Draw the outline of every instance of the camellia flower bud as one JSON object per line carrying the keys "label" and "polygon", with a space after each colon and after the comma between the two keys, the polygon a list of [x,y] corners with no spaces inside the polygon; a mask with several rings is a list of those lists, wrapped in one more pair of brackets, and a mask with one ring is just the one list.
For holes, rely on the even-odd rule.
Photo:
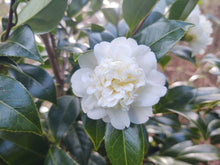
{"label": "camellia flower bud", "polygon": [[81,68],[74,73],[71,79],[72,87],[73,91],[77,96],[82,97],[82,110],[92,119],[101,119],[106,122],[110,122],[115,129],[124,129],[125,127],[129,127],[130,123],[139,124],[146,122],[151,115],[152,117],[152,106],[156,104],[162,96],[166,95],[167,88],[163,85],[165,85],[166,78],[161,72],[157,71],[157,63],[155,55],[150,49],[150,48],[144,45],[137,45],[136,40],[129,38],[122,37],[114,39],[112,42],[102,42],[94,47],[94,55],[89,54],[81,55],[78,60],[79,64]]}
{"label": "camellia flower bud", "polygon": [[189,29],[189,30],[184,37],[184,39],[188,42],[190,47],[191,47],[193,52],[193,56],[195,56],[197,54],[201,54],[205,53],[206,47],[212,43],[213,39],[211,36],[211,35],[213,31],[211,22],[203,15],[200,12],[199,6],[197,5],[185,21],[191,23],[195,25],[195,26]]}

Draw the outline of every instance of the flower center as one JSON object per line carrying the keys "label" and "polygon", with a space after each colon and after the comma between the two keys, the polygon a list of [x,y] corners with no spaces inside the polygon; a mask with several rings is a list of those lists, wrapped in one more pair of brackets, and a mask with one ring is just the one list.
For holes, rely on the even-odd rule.
{"label": "flower center", "polygon": [[127,57],[126,59],[120,60],[109,58],[104,59],[95,69],[94,74],[94,81],[92,85],[89,89],[88,93],[93,94],[95,95],[98,101],[98,105],[102,107],[109,108],[118,106],[120,108],[125,111],[129,110],[129,105],[133,102],[135,97],[136,97],[136,93],[137,89],[145,85],[146,81],[145,79],[145,75],[143,69],[139,67],[135,61],[135,59],[129,58]]}

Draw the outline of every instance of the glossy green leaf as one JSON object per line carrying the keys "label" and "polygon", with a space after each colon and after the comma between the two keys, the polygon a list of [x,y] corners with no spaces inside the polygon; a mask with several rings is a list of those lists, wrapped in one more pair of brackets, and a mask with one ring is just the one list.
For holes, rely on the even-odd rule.
{"label": "glossy green leaf", "polygon": [[106,162],[105,158],[101,156],[101,155],[96,152],[92,152],[89,160],[88,165],[106,165]]}
{"label": "glossy green leaf", "polygon": [[113,34],[108,31],[102,31],[104,32],[101,32],[97,33],[99,32],[94,32],[90,33],[88,37],[89,37],[90,48],[91,47],[93,49],[95,45],[103,41],[107,41],[109,42],[113,40],[115,38]]}
{"label": "glossy green leaf", "polygon": [[106,129],[105,140],[105,145],[108,157],[113,165],[141,165],[144,155],[144,140],[143,131],[141,126],[132,126],[127,129],[123,130],[117,130],[109,124],[108,124]]}
{"label": "glossy green leaf", "polygon": [[213,102],[218,101],[220,100],[220,89],[216,87],[203,87],[195,89],[196,96],[193,101],[194,104],[205,103]]}
{"label": "glossy green leaf", "polygon": [[[168,148],[162,152],[163,155],[175,157],[184,149],[187,147],[189,147],[193,145],[193,143],[189,140],[181,142],[180,142],[173,145],[170,145],[170,147],[166,147]],[[172,139],[173,140],[172,138],[169,138],[169,140],[167,138],[167,142],[166,140],[165,143],[166,145],[169,145],[167,144],[166,143],[170,143],[169,141],[170,140]]]}
{"label": "glossy green leaf", "polygon": [[165,21],[157,22],[153,24],[148,26],[144,29],[138,33],[134,37],[138,42],[140,44],[144,44],[150,47],[152,51],[156,54],[157,58],[159,59],[165,55],[184,35],[187,31],[187,30],[193,25],[188,23],[180,21],[168,20],[170,21]]}
{"label": "glossy green leaf", "polygon": [[208,126],[209,134],[211,141],[212,144],[219,144],[220,142],[220,119],[216,119],[212,121],[211,121]]}
{"label": "glossy green leaf", "polygon": [[217,56],[213,54],[209,54],[205,56],[202,60],[202,62],[208,62],[212,64],[218,66],[216,67],[220,68],[220,58],[216,57]]}
{"label": "glossy green leaf", "polygon": [[115,8],[103,8],[102,11],[107,21],[112,23],[113,25],[117,26],[117,25],[119,18],[117,17],[119,17]]}
{"label": "glossy green leaf", "polygon": [[8,23],[8,17],[2,17],[1,21],[2,25],[2,31],[5,31],[7,27]]}
{"label": "glossy green leaf", "polygon": [[23,84],[30,93],[32,95],[37,98],[41,98],[40,99],[49,101],[55,104],[57,103],[56,96],[56,89],[53,80],[49,74],[43,69],[37,66],[26,64],[21,64],[23,65],[19,65],[19,67],[21,70],[14,68],[15,67],[9,69],[10,76],[14,78]]}
{"label": "glossy green leaf", "polygon": [[31,27],[34,32],[39,33],[45,33],[50,31],[54,29],[64,15],[64,12],[66,8],[67,4],[67,0],[30,0],[26,5],[20,12],[18,15],[18,19],[17,26],[19,26],[23,24],[27,24]]}
{"label": "glossy green leaf", "polygon": [[151,156],[147,158],[149,159],[149,160],[158,165],[193,165],[182,161],[176,160],[174,158],[166,156]]}
{"label": "glossy green leaf", "polygon": [[140,24],[142,22],[143,22],[150,13],[158,1],[159,0],[124,0],[123,3],[122,8],[123,12],[123,16],[125,20],[130,28],[130,33],[133,33]]}
{"label": "glossy green leaf", "polygon": [[99,25],[95,24],[91,24],[91,30],[94,32],[101,32],[105,30],[105,28]]}
{"label": "glossy green leaf", "polygon": [[119,36],[126,36],[127,32],[128,34],[129,28],[127,24],[123,18],[122,20],[120,20],[117,27],[118,35]]}
{"label": "glossy green leaf", "polygon": [[41,136],[39,136],[31,133],[17,132],[0,131],[0,139],[5,140],[7,140],[11,142],[15,145],[39,156],[42,157],[46,154],[49,147],[49,143],[46,138],[47,137]]}
{"label": "glossy green leaf", "polygon": [[170,61],[171,60],[171,56],[166,55],[164,56],[158,60],[158,62],[161,66],[164,70],[165,68]]}
{"label": "glossy green leaf", "polygon": [[147,153],[149,149],[150,146],[148,133],[146,128],[144,124],[142,126],[144,141],[144,152]]}
{"label": "glossy green leaf", "polygon": [[90,8],[95,12],[101,8],[103,3],[103,0],[91,0]]}
{"label": "glossy green leaf", "polygon": [[63,96],[58,99],[58,105],[53,105],[50,110],[48,115],[49,125],[52,132],[57,141],[58,142],[61,138],[63,135],[71,125],[72,124],[74,123],[80,112],[80,103],[78,98],[71,96]]}
{"label": "glossy green leaf", "polygon": [[196,60],[195,55],[193,58],[192,54],[192,50],[189,48],[185,46],[175,46],[171,51],[173,54],[192,63],[195,65],[196,65]]}
{"label": "glossy green leaf", "polygon": [[0,115],[0,130],[5,130],[19,132],[32,132],[36,134],[40,134],[42,133],[40,121],[38,113],[36,109],[36,107],[33,100],[27,90],[17,81],[9,77],[2,75],[0,75],[0,110],[1,108]]}
{"label": "glossy green leaf", "polygon": [[49,150],[47,156],[45,160],[44,165],[62,165],[60,164],[67,165],[75,165],[79,164],[77,163],[64,151],[56,146],[52,146]]}
{"label": "glossy green leaf", "polygon": [[[140,31],[147,27],[148,26],[158,21],[160,21],[165,20],[165,19],[162,13],[161,13],[157,11],[155,11],[153,10],[146,19],[141,26],[139,30]],[[162,2],[160,0],[156,6],[160,3]]]}
{"label": "glossy green leaf", "polygon": [[169,13],[169,19],[180,20],[185,20],[194,8],[198,2],[200,0],[176,0],[172,5],[170,8]]}
{"label": "glossy green leaf", "polygon": [[72,17],[78,13],[89,1],[90,0],[72,0],[68,7],[67,13],[69,17]]}
{"label": "glossy green leaf", "polygon": [[6,140],[1,140],[0,138],[0,158],[2,158],[5,163],[4,165],[8,164],[13,165],[21,165],[19,164],[26,165],[43,164],[44,156],[45,155],[40,155],[35,153],[31,151],[27,148],[17,145],[11,142]]}
{"label": "glossy green leaf", "polygon": [[32,59],[37,61],[42,62],[42,60],[36,45],[35,42],[34,34],[33,33],[29,26],[25,25],[18,28],[14,31],[13,32],[7,40],[6,42],[0,43],[0,56],[9,56],[22,57]]}
{"label": "glossy green leaf", "polygon": [[0,63],[1,65],[5,65],[13,67],[17,67],[17,65],[14,61],[7,57],[1,56],[0,57]]}
{"label": "glossy green leaf", "polygon": [[83,118],[83,122],[85,130],[89,136],[91,140],[92,141],[96,151],[97,151],[101,143],[104,139],[105,131],[105,126],[106,126],[104,122],[101,120],[93,120],[89,118],[85,115]]}
{"label": "glossy green leaf", "polygon": [[204,162],[218,160],[220,159],[220,149],[214,146],[210,145],[197,145],[195,146],[187,147],[184,149],[182,151],[178,156],[177,159],[192,163]]}
{"label": "glossy green leaf", "polygon": [[176,109],[180,109],[184,107],[194,99],[195,95],[194,88],[189,86],[176,86],[178,87],[171,88],[168,92],[167,96],[166,97],[168,104],[167,102],[167,107],[169,108]]}
{"label": "glossy green leaf", "polygon": [[91,151],[91,144],[90,140],[88,136],[84,130],[83,125],[79,123],[76,123],[70,127],[68,131],[65,135],[62,140],[62,146],[63,144],[68,152],[69,152],[76,158],[77,162],[79,162],[80,165],[87,165],[90,157]]}

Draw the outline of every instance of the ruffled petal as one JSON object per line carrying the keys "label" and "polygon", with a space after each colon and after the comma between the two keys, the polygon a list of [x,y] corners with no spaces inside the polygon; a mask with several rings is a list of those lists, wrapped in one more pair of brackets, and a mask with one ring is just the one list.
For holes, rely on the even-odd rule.
{"label": "ruffled petal", "polygon": [[95,96],[91,95],[87,96],[86,96],[82,98],[81,104],[83,112],[86,113],[96,108],[97,106],[98,108],[97,104],[97,100]]}
{"label": "ruffled petal", "polygon": [[102,42],[100,43],[95,45],[94,50],[94,54],[98,63],[99,63],[103,60],[102,59],[110,55],[109,53],[110,51],[110,43],[108,42]]}
{"label": "ruffled petal", "polygon": [[95,108],[91,110],[88,111],[87,114],[89,118],[96,120],[100,119],[106,116],[107,114],[106,115],[106,110],[104,108],[98,107],[96,108]]}
{"label": "ruffled petal", "polygon": [[86,53],[80,56],[79,55],[78,62],[80,67],[83,68],[89,68],[94,69],[97,65],[97,61],[93,53],[93,52],[89,53]]}
{"label": "ruffled petal", "polygon": [[86,93],[87,87],[88,89],[89,82],[93,81],[91,79],[92,74],[93,76],[93,71],[91,69],[87,68],[83,68],[78,70],[72,75],[71,80],[71,82],[72,90],[75,95],[79,97],[83,97]]}
{"label": "ruffled petal", "polygon": [[147,73],[152,70],[157,68],[157,62],[155,54],[150,50],[150,48],[144,45],[139,45],[134,52],[134,56],[136,57],[136,60],[139,66],[143,69],[144,69],[145,73]]}
{"label": "ruffled petal", "polygon": [[110,120],[109,116],[106,116],[102,118],[103,121],[107,123],[111,122],[110,121]]}
{"label": "ruffled petal", "polygon": [[160,99],[160,97],[164,96],[166,94],[167,90],[167,88],[163,86],[155,84],[153,84],[149,82],[146,83],[148,84],[144,87],[140,88],[137,92],[138,96],[135,99],[133,104],[136,106],[141,106],[139,107],[146,106],[151,106],[157,104]]}
{"label": "ruffled petal", "polygon": [[130,121],[135,124],[140,124],[144,123],[148,120],[151,115],[152,117],[153,112],[152,107],[142,107],[132,106],[129,111],[128,113],[130,118]]}
{"label": "ruffled petal", "polygon": [[146,75],[148,76],[146,76],[148,80],[155,83],[159,85],[164,85],[166,81],[166,78],[164,74],[156,70],[151,70],[153,71],[149,72],[150,73]]}
{"label": "ruffled petal", "polygon": [[110,121],[113,127],[120,130],[124,129],[125,127],[129,127],[130,125],[130,120],[128,114],[128,112],[127,111],[123,111],[119,109],[110,109],[112,110],[108,110],[107,112],[110,119]]}

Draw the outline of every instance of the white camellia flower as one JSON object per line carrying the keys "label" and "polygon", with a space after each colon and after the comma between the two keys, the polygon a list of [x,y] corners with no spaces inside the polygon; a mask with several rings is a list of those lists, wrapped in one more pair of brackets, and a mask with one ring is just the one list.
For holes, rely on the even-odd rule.
{"label": "white camellia flower", "polygon": [[129,38],[121,37],[113,40],[111,43],[107,42],[102,42],[94,46],[94,55],[89,54],[81,55],[78,60],[79,64],[81,68],[74,73],[71,79],[72,87],[73,91],[78,97],[82,97],[82,110],[92,119],[101,119],[105,122],[109,122],[117,129],[124,129],[125,127],[129,127],[130,123],[140,124],[146,122],[151,115],[152,117],[152,106],[156,104],[161,97],[165,95],[167,90],[165,86],[164,86],[166,78],[161,72],[157,71],[157,63],[155,55],[150,49],[150,48],[144,45],[137,45],[136,40]]}
{"label": "white camellia flower", "polygon": [[185,36],[186,41],[188,41],[189,45],[192,48],[193,54],[194,57],[197,54],[201,54],[205,53],[206,47],[212,43],[213,39],[211,36],[211,35],[213,31],[212,27],[212,23],[203,15],[201,13],[198,5],[197,5],[185,21],[191,23],[195,25],[195,26],[189,29]]}

